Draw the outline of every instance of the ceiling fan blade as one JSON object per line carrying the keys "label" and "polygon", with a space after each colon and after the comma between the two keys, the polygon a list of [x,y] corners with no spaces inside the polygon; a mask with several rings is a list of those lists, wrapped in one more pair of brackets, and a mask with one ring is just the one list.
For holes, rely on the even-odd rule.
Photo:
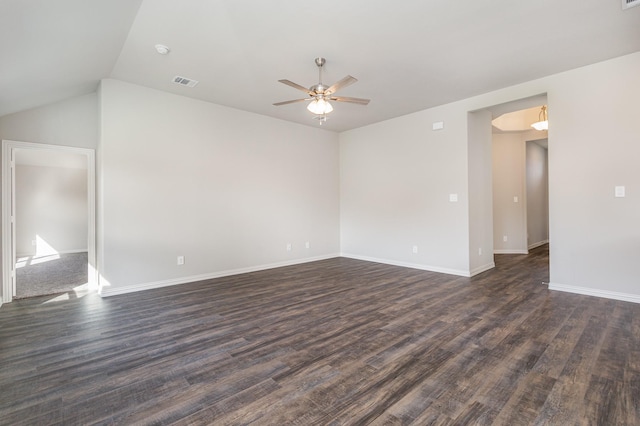
{"label": "ceiling fan blade", "polygon": [[342,79],[331,86],[324,93],[329,95],[334,93],[339,90],[358,81],[357,79],[349,75],[348,75]]}
{"label": "ceiling fan blade", "polygon": [[300,99],[284,101],[272,104],[275,106],[279,106],[288,104],[295,103],[299,102],[312,100],[314,98],[307,98],[303,99]]}
{"label": "ceiling fan blade", "polygon": [[283,80],[278,80],[278,81],[291,87],[295,88],[304,92],[310,95],[314,95],[313,94],[309,89],[302,86],[298,84],[286,79],[281,79]]}
{"label": "ceiling fan blade", "polygon": [[349,97],[339,96],[337,97],[330,97],[329,99],[333,101],[344,102],[354,103],[362,105],[367,105],[371,101],[368,99]]}

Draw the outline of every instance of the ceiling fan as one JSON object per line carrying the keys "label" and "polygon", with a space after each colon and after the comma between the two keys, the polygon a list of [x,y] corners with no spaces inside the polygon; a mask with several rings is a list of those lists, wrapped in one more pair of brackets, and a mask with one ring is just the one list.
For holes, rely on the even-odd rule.
{"label": "ceiling fan", "polygon": [[356,82],[357,79],[349,75],[345,77],[331,86],[327,86],[322,83],[322,68],[326,62],[325,58],[319,58],[314,59],[319,71],[319,82],[308,89],[287,79],[279,80],[278,81],[306,93],[310,97],[274,103],[273,105],[277,106],[306,101],[310,101],[307,109],[314,114],[321,123],[326,120],[326,115],[334,110],[329,101],[333,101],[353,103],[362,105],[366,105],[371,101],[367,99],[339,96],[334,95],[339,90]]}

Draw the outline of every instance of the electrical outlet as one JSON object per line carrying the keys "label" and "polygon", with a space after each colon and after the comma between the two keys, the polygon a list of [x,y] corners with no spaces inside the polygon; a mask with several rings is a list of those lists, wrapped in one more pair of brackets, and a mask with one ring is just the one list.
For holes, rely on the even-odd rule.
{"label": "electrical outlet", "polygon": [[310,248],[310,242],[308,241],[306,242],[305,243],[305,248],[308,249]]}
{"label": "electrical outlet", "polygon": [[292,251],[292,245],[291,243],[287,243],[286,247],[286,251]]}
{"label": "electrical outlet", "polygon": [[177,265],[184,265],[185,261],[185,257],[183,256],[178,256],[177,259]]}
{"label": "electrical outlet", "polygon": [[416,245],[415,244],[412,248],[412,252],[415,254],[419,253],[418,252],[418,246]]}
{"label": "electrical outlet", "polygon": [[508,240],[508,238],[505,234],[503,237],[503,242],[507,242]]}
{"label": "electrical outlet", "polygon": [[482,248],[479,248],[478,251],[478,255],[482,255]]}

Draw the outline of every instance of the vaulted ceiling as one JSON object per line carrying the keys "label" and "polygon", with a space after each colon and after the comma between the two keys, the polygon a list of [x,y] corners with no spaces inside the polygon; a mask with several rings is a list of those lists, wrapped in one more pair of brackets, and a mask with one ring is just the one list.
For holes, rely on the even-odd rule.
{"label": "vaulted ceiling", "polygon": [[[274,107],[274,102],[304,97],[304,93],[276,81],[285,78],[306,87],[317,83],[318,73],[313,59],[321,55],[327,59],[323,81],[330,84],[349,74],[360,80],[338,94],[372,99],[368,106],[336,103],[324,127],[330,130],[343,131],[619,56],[640,51],[640,6],[622,10],[621,0],[537,1],[490,0],[481,2],[440,0],[373,1],[369,0],[327,0],[322,2],[303,0],[2,0],[0,7],[0,116],[95,91],[101,78],[111,78],[311,126],[319,125],[302,103]],[[171,81],[176,74],[200,81],[194,89],[177,85]],[[168,55],[159,55],[153,47],[160,42],[172,49]]]}

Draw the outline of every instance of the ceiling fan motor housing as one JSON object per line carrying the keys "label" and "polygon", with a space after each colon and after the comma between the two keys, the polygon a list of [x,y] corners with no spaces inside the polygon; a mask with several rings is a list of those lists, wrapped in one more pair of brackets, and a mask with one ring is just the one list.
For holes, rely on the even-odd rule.
{"label": "ceiling fan motor housing", "polygon": [[329,87],[320,83],[310,87],[310,91],[311,91],[318,95],[323,95],[328,88]]}

